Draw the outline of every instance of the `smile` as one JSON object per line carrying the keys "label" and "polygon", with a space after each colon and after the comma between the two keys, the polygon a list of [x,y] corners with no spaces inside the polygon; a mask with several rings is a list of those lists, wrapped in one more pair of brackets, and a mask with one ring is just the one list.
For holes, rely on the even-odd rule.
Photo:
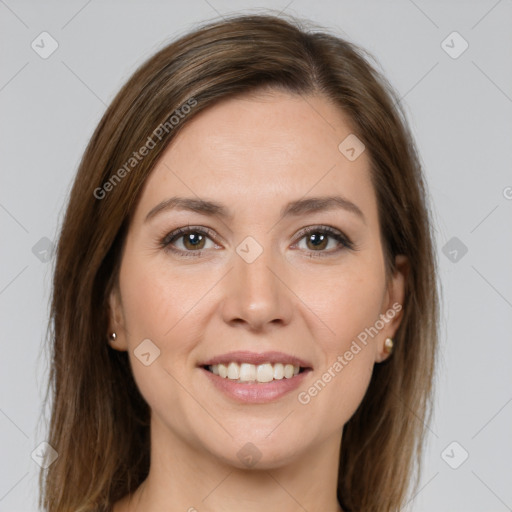
{"label": "smile", "polygon": [[275,380],[290,379],[305,370],[298,365],[278,363],[273,364],[267,363],[257,365],[249,363],[243,363],[231,362],[227,364],[219,364],[209,365],[204,367],[209,371],[215,375],[241,383],[250,382],[267,383]]}
{"label": "smile", "polygon": [[243,403],[261,404],[280,399],[300,386],[303,381],[313,370],[311,362],[291,354],[275,351],[268,351],[261,353],[249,351],[232,351],[203,360],[198,362],[198,366],[210,384],[228,398]]}

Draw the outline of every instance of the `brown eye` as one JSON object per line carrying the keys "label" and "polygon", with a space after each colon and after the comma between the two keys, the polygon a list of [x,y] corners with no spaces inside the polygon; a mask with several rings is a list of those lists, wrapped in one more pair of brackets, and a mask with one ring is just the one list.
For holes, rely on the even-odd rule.
{"label": "brown eye", "polygon": [[[353,243],[341,232],[329,226],[316,226],[306,228],[299,233],[299,242],[295,245],[300,245],[300,242],[305,239],[305,250],[310,253],[310,257],[315,257],[330,256],[335,254],[344,249],[354,249]],[[304,247],[298,247],[302,249]]]}
{"label": "brown eye", "polygon": [[162,239],[160,243],[163,248],[172,252],[179,253],[184,256],[193,256],[200,255],[203,249],[207,249],[206,244],[208,240],[214,245],[212,241],[212,236],[209,231],[203,229],[187,227],[188,228],[181,228],[170,233]]}
{"label": "brown eye", "polygon": [[206,239],[203,235],[196,232],[191,232],[180,237],[183,238],[183,244],[186,248],[191,250],[198,249],[204,249],[204,243]]}
{"label": "brown eye", "polygon": [[307,240],[306,245],[313,250],[322,250],[326,248],[329,240],[329,236],[322,233],[314,233],[307,235],[306,240]]}

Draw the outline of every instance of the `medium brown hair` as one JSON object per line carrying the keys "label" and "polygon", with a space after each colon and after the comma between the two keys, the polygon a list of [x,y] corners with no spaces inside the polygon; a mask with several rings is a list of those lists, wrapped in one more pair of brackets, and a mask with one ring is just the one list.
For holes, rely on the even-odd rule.
{"label": "medium brown hair", "polygon": [[[148,475],[150,461],[149,426],[150,410],[134,382],[127,353],[114,350],[107,344],[108,297],[116,282],[124,239],[143,185],[167,145],[195,115],[223,99],[260,90],[279,90],[303,96],[320,94],[347,115],[354,133],[365,145],[371,164],[371,176],[377,198],[380,224],[388,273],[394,269],[395,255],[404,254],[410,262],[401,324],[396,334],[394,354],[383,364],[376,364],[366,396],[351,419],[344,425],[338,482],[338,499],[345,510],[371,512],[397,511],[404,504],[413,479],[417,487],[426,426],[431,414],[432,388],[438,332],[438,305],[436,263],[427,194],[416,149],[397,93],[369,60],[372,56],[354,44],[326,32],[311,29],[296,18],[260,14],[236,16],[204,24],[160,50],[134,73],[106,110],[82,158],[71,193],[57,248],[50,319],[50,370],[46,400],[51,390],[52,403],[48,442],[60,454],[55,462],[40,474],[41,504],[47,512],[109,510],[116,501],[135,490]],[[154,147],[134,165],[130,158],[163,126],[168,128]],[[195,105],[176,123],[169,121],[170,116],[186,104]]]}

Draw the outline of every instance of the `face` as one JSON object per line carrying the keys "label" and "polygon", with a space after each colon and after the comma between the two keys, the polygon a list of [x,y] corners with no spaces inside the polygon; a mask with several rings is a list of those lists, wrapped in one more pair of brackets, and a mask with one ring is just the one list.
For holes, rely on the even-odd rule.
{"label": "face", "polygon": [[[258,453],[260,467],[271,467],[306,456],[322,443],[337,438],[365,395],[375,363],[385,359],[384,340],[393,336],[399,324],[404,290],[404,260],[397,260],[397,273],[386,277],[375,192],[370,179],[370,158],[365,150],[353,161],[337,148],[352,131],[345,115],[325,99],[274,92],[226,100],[192,118],[170,145],[147,180],[130,225],[122,257],[118,288],[111,293],[111,329],[118,334],[111,347],[128,351],[134,377],[159,426],[158,443],[185,443],[199,453],[242,468],[244,451]],[[176,197],[195,200],[195,204],[168,200]]]}

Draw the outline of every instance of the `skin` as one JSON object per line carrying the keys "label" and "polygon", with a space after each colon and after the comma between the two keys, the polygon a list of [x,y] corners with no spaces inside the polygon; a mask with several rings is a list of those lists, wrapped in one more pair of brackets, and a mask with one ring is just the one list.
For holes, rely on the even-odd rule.
{"label": "skin", "polygon": [[[111,317],[110,329],[118,334],[111,347],[128,351],[136,383],[151,409],[151,464],[149,476],[136,492],[115,504],[114,512],[175,510],[186,511],[341,511],[336,496],[338,461],[342,430],[364,397],[375,364],[385,359],[384,340],[395,335],[403,314],[399,313],[306,405],[299,403],[297,394],[310,388],[362,332],[397,303],[403,304],[407,262],[401,255],[396,259],[397,271],[386,280],[375,193],[369,176],[370,158],[366,151],[350,162],[337,147],[352,131],[345,115],[322,96],[302,97],[281,92],[268,92],[224,101],[204,111],[190,121],[170,145],[147,180],[133,216],[123,252],[118,286],[110,296]],[[239,404],[215,389],[198,365],[201,361],[233,350],[280,351],[308,360],[313,368],[299,388],[270,404]],[[289,201],[308,197],[341,194],[361,209],[365,220],[345,209],[334,209],[280,219],[280,209]],[[145,223],[147,213],[162,201],[175,195],[219,201],[233,212],[232,220],[183,210],[163,211]],[[159,243],[168,233],[188,225],[210,228],[215,235],[199,244],[203,254],[186,258],[165,250]],[[303,227],[327,225],[343,232],[355,245],[355,250],[343,247],[332,237],[317,249],[310,235],[296,236]],[[138,345],[148,338],[160,348],[160,357],[146,367],[133,354]],[[250,264],[240,257],[235,248],[249,235],[261,245],[263,253]],[[253,443],[262,455],[256,466],[247,469],[236,454],[247,442]],[[172,242],[177,251],[199,252],[185,235]]]}

